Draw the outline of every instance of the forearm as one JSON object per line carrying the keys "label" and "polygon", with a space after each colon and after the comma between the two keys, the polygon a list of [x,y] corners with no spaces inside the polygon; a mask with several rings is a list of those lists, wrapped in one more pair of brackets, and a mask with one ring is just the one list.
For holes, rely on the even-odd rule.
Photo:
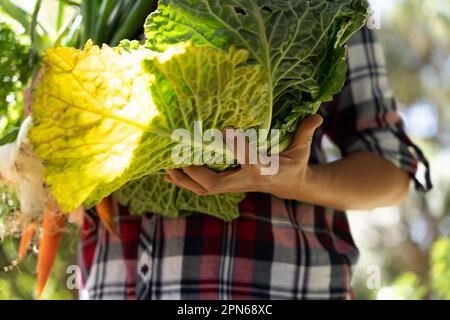
{"label": "forearm", "polygon": [[309,168],[306,179],[308,190],[301,190],[296,197],[297,200],[314,204],[330,207],[341,210],[356,210],[371,209],[399,204],[404,201],[409,188],[410,178],[406,172],[398,168],[387,160],[371,152],[362,152],[348,156],[341,160],[332,163],[316,165]]}

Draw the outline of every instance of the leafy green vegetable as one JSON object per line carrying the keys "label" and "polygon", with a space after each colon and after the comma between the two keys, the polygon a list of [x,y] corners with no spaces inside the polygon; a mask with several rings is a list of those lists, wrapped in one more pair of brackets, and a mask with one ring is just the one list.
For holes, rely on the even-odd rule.
{"label": "leafy green vegetable", "polygon": [[[179,128],[194,129],[194,121],[203,121],[200,130],[230,126],[246,128],[262,126],[269,114],[267,106],[267,86],[264,80],[265,75],[259,66],[245,65],[248,55],[247,51],[230,48],[229,52],[215,49],[194,47],[186,43],[169,49],[160,55],[146,50],[118,51],[108,47],[101,49],[88,44],[84,52],[75,49],[59,48],[48,51],[44,59],[47,69],[36,92],[33,110],[34,125],[29,136],[38,155],[46,162],[46,182],[51,186],[53,195],[64,210],[70,212],[83,202],[90,207],[127,182],[166,168],[176,167],[171,158],[173,147],[178,144],[171,140],[172,131]],[[216,154],[223,153],[221,148]]]}
{"label": "leafy green vegetable", "polygon": [[[158,11],[149,17],[146,25],[147,49],[135,49],[135,44],[126,42],[118,49],[92,47],[89,43],[83,52],[74,49],[60,48],[50,50],[43,59],[47,69],[35,96],[34,123],[30,138],[38,155],[44,160],[46,167],[46,181],[51,187],[53,195],[64,210],[70,212],[82,203],[91,206],[128,183],[115,194],[137,214],[150,211],[175,217],[193,212],[203,212],[228,220],[237,216],[242,194],[230,194],[212,197],[201,197],[166,184],[159,175],[151,175],[163,169],[181,167],[172,163],[171,152],[176,144],[170,139],[173,130],[183,128],[193,132],[227,127],[281,129],[283,145],[287,146],[297,125],[306,115],[315,113],[322,102],[330,100],[341,88],[345,79],[345,41],[364,24],[367,13],[367,2],[360,0],[326,1],[284,1],[228,0],[222,1],[160,0]],[[206,164],[205,158],[199,163],[195,158],[199,147],[210,147],[216,156],[225,152],[212,146],[195,145],[188,164]],[[201,121],[200,128],[195,128],[195,121]]]}
{"label": "leafy green vegetable", "polygon": [[[269,87],[268,103],[270,107],[271,116],[267,118],[263,128],[280,129],[280,152],[288,147],[299,122],[307,116],[315,113],[323,102],[328,101],[341,90],[345,80],[346,68],[345,60],[346,52],[344,45],[351,35],[361,28],[367,17],[368,2],[359,0],[329,1],[283,1],[229,0],[222,1],[167,0],[159,2],[158,11],[149,16],[146,25],[147,47],[153,50],[162,51],[175,44],[188,40],[200,47],[219,48],[225,50],[232,45],[246,50],[250,53],[249,63],[262,66],[266,72],[266,81]],[[142,213],[147,211],[160,213],[173,212],[160,200],[184,198],[187,191],[170,187],[161,179],[154,177],[145,177],[140,180],[131,182],[116,193],[123,204],[131,205],[131,212]],[[237,209],[238,197],[232,205],[229,195],[222,195],[214,198],[197,196],[191,192],[187,197],[193,203],[203,203],[199,206],[186,205],[184,210],[225,216],[232,211],[234,218],[238,215]],[[230,204],[225,209],[223,203]],[[178,205],[178,215],[182,208]]]}

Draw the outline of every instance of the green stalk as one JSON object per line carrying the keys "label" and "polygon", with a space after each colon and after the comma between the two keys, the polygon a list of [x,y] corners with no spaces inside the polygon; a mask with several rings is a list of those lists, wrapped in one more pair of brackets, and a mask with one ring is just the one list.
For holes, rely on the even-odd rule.
{"label": "green stalk", "polygon": [[83,21],[82,20],[81,33],[81,41],[82,43],[86,43],[88,39],[89,22],[88,11],[89,11],[88,4],[91,1],[87,0],[82,0],[80,8],[81,8],[81,14]]}
{"label": "green stalk", "polygon": [[278,149],[278,154],[283,152],[287,150],[292,143],[294,139],[294,134],[288,134],[279,142]]}
{"label": "green stalk", "polygon": [[80,42],[80,27],[82,23],[82,20],[80,16],[79,16],[74,22],[69,31],[66,38],[66,46],[73,47],[78,47]]}
{"label": "green stalk", "polygon": [[99,19],[100,11],[101,4],[105,1],[103,0],[92,0],[92,5],[91,20],[90,33],[89,37],[91,38],[95,38],[96,25],[96,21]]}
{"label": "green stalk", "polygon": [[77,14],[73,17],[58,30],[58,35],[54,45],[59,47],[62,43],[66,46],[72,47],[73,45],[74,39],[72,38],[76,37],[76,34],[80,35],[79,34],[79,30],[81,22],[81,18],[82,19],[80,15]]}
{"label": "green stalk", "polygon": [[127,18],[132,10],[134,5],[137,2],[134,0],[125,0],[124,6],[120,12],[120,18],[118,26],[122,26],[125,22]]}
{"label": "green stalk", "polygon": [[58,4],[58,10],[56,24],[56,28],[58,31],[62,28],[64,16],[65,9],[66,3],[61,1]]}
{"label": "green stalk", "polygon": [[106,38],[107,30],[107,24],[113,10],[117,2],[116,0],[104,0],[101,5],[99,15],[99,19],[98,19],[95,31],[95,42],[99,44],[105,43],[107,42]]}
{"label": "green stalk", "polygon": [[114,46],[118,45],[121,40],[134,36],[139,29],[142,28],[143,23],[146,17],[155,9],[157,4],[157,0],[137,0],[132,9],[130,13],[127,15],[123,25],[119,26],[118,30],[115,34],[110,43]]}
{"label": "green stalk", "polygon": [[104,42],[108,44],[110,44],[111,37],[114,35],[116,29],[118,24],[121,17],[122,10],[124,9],[127,4],[128,1],[124,0],[117,0],[115,5],[108,20],[107,26],[105,29],[106,34],[105,34],[104,38]]}
{"label": "green stalk", "polygon": [[37,20],[41,6],[42,2],[42,0],[37,0],[34,7],[30,28],[30,33],[31,43],[30,47],[29,66],[33,67],[36,60],[37,53],[36,46],[37,25],[38,21]]}
{"label": "green stalk", "polygon": [[85,44],[88,40],[92,38],[94,33],[94,22],[96,18],[96,8],[98,0],[82,0],[81,5],[81,13],[83,17],[84,22],[83,23],[83,27],[82,36],[81,38],[82,44]]}

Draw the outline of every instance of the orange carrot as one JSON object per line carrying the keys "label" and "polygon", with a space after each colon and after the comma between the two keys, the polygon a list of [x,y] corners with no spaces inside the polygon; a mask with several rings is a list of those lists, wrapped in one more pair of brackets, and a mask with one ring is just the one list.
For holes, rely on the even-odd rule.
{"label": "orange carrot", "polygon": [[114,211],[112,207],[112,203],[111,199],[109,197],[105,198],[101,201],[101,202],[96,205],[96,211],[101,221],[108,232],[112,235],[116,235],[115,229],[114,216]]}
{"label": "orange carrot", "polygon": [[53,266],[55,260],[61,237],[61,232],[64,226],[66,220],[66,216],[60,212],[55,204],[51,203],[47,207],[44,217],[42,228],[42,233],[39,248],[37,270],[37,298],[40,299]]}
{"label": "orange carrot", "polygon": [[22,234],[18,252],[18,260],[19,262],[24,259],[27,253],[29,246],[34,235],[36,230],[36,226],[34,224],[30,224],[24,229]]}

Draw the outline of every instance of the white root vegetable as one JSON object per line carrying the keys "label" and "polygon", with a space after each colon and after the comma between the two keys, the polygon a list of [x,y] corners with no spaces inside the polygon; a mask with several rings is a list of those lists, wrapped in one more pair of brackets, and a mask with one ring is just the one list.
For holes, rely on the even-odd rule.
{"label": "white root vegetable", "polygon": [[29,116],[22,124],[16,141],[0,147],[0,182],[10,187],[19,199],[21,216],[24,224],[40,220],[45,209],[47,201],[50,196],[49,190],[44,183],[44,170],[42,162],[35,154],[32,148],[28,143],[27,138],[28,131],[32,121]]}

